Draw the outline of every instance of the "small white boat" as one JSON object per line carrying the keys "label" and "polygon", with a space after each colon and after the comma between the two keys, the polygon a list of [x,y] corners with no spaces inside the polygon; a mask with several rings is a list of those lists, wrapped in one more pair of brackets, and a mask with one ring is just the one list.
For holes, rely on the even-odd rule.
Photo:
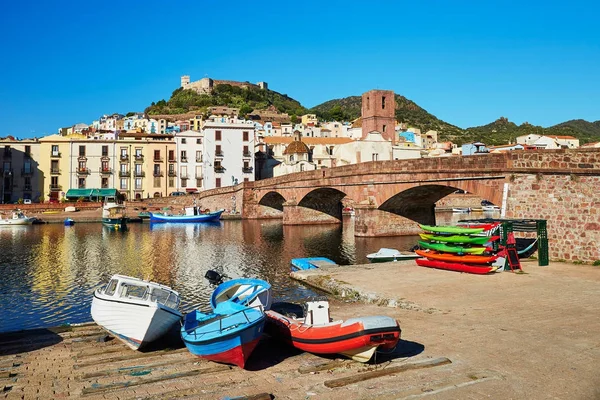
{"label": "small white boat", "polygon": [[472,211],[471,208],[468,207],[466,208],[457,207],[452,209],[453,213],[468,213]]}
{"label": "small white boat", "polygon": [[370,262],[374,263],[381,262],[391,262],[396,261],[416,259],[422,257],[413,252],[402,252],[395,249],[385,248],[381,248],[378,252],[369,254],[366,256]]}
{"label": "small white boat", "polygon": [[500,211],[500,207],[495,205],[486,205],[481,207],[484,212],[495,211]]}
{"label": "small white boat", "polygon": [[34,222],[35,218],[26,217],[20,210],[16,210],[18,211],[13,211],[12,214],[11,218],[4,218],[0,219],[0,225],[30,225]]}
{"label": "small white boat", "polygon": [[114,275],[106,286],[94,292],[91,308],[91,314],[94,321],[103,328],[135,350],[159,338],[165,334],[177,323],[182,320],[182,315],[178,310],[180,299],[177,292],[166,286],[156,283],[121,275]]}

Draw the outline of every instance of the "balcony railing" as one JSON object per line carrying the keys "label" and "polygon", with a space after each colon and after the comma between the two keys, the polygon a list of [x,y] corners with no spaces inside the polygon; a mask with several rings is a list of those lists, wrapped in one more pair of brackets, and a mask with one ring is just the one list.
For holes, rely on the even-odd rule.
{"label": "balcony railing", "polygon": [[223,150],[217,150],[219,151],[215,151],[215,156],[218,157],[223,157],[224,155],[224,154]]}
{"label": "balcony railing", "polygon": [[253,167],[242,167],[242,172],[245,173],[252,173],[253,169]]}
{"label": "balcony railing", "polygon": [[59,169],[58,169],[54,168],[56,169],[51,169],[51,175],[57,175],[61,174],[61,170]]}
{"label": "balcony railing", "polygon": [[154,177],[162,177],[163,175],[162,171],[154,171],[153,174]]}
{"label": "balcony railing", "polygon": [[138,162],[143,162],[144,158],[145,157],[141,154],[136,154],[135,157],[135,161]]}
{"label": "balcony railing", "polygon": [[187,161],[187,157],[181,157],[181,162],[186,163]]}
{"label": "balcony railing", "polygon": [[221,166],[215,166],[214,169],[215,173],[223,173],[225,172],[225,168]]}
{"label": "balcony railing", "polygon": [[180,174],[180,178],[181,180],[185,180],[189,179],[189,178],[188,174]]}
{"label": "balcony railing", "polygon": [[248,152],[243,152],[243,157],[247,157],[245,158],[251,157],[251,152],[247,151]]}
{"label": "balcony railing", "polygon": [[129,161],[129,157],[128,154],[121,154],[120,156],[120,160],[123,161]]}
{"label": "balcony railing", "polygon": [[145,177],[145,172],[143,171],[134,171],[134,176],[137,177]]}
{"label": "balcony railing", "polygon": [[198,163],[202,162],[202,157],[197,157],[196,160],[197,164]]}
{"label": "balcony railing", "polygon": [[119,171],[119,177],[130,177],[130,171]]}
{"label": "balcony railing", "polygon": [[22,168],[21,173],[22,176],[32,176],[34,174],[34,170],[31,168],[26,170],[25,168]]}
{"label": "balcony railing", "polygon": [[50,191],[60,191],[62,190],[62,186],[58,184],[50,184],[49,187]]}
{"label": "balcony railing", "polygon": [[59,158],[61,157],[61,153],[57,151],[52,151],[51,153],[51,157],[54,158]]}
{"label": "balcony railing", "polygon": [[112,174],[112,169],[108,168],[100,168],[99,171],[102,174]]}
{"label": "balcony railing", "polygon": [[82,168],[78,168],[77,170],[77,174],[82,175],[86,175],[90,174],[90,172],[89,168],[85,168],[86,167]]}
{"label": "balcony railing", "polygon": [[78,161],[87,161],[87,157],[85,155],[81,155],[81,153],[78,157]]}
{"label": "balcony railing", "polygon": [[156,162],[161,162],[163,161],[162,157],[154,155],[156,156],[153,157],[153,161]]}
{"label": "balcony railing", "polygon": [[175,177],[176,175],[176,171],[172,170],[169,170],[168,172],[168,176],[171,177]]}

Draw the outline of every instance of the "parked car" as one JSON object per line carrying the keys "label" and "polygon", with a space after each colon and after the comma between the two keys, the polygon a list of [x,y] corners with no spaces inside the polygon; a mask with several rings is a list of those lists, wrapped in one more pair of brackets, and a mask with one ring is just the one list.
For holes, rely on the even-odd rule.
{"label": "parked car", "polygon": [[183,192],[179,192],[175,191],[177,192],[173,192],[169,195],[172,196],[183,196],[187,193]]}
{"label": "parked car", "polygon": [[24,199],[23,202],[23,204],[32,204],[32,203],[31,199]]}

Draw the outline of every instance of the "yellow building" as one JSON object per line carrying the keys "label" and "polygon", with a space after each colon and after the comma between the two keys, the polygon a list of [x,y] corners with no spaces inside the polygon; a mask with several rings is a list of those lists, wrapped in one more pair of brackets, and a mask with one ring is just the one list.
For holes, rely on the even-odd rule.
{"label": "yellow building", "polygon": [[317,114],[306,114],[301,116],[301,123],[305,126],[307,126],[309,123],[316,124],[318,123],[318,119],[316,115]]}
{"label": "yellow building", "polygon": [[39,197],[43,194],[43,178],[38,167],[40,144],[36,139],[17,140],[10,136],[0,141],[0,146],[3,150],[1,151],[0,156],[2,163],[0,167],[2,176],[0,183],[0,202],[5,203],[12,203],[22,200],[28,200],[37,201]]}
{"label": "yellow building", "polygon": [[64,197],[66,192],[70,187],[70,180],[71,168],[70,164],[71,154],[71,135],[65,136],[56,134],[44,137],[39,139],[40,145],[39,167],[44,184],[44,196],[45,200],[59,200]]}

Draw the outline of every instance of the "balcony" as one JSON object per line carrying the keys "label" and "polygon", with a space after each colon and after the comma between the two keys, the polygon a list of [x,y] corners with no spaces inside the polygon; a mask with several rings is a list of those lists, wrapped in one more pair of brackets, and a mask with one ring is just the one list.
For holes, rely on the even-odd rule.
{"label": "balcony", "polygon": [[197,157],[196,160],[197,163],[201,163],[203,161],[202,158],[203,157]]}
{"label": "balcony", "polygon": [[57,151],[52,151],[51,153],[51,157],[54,158],[59,158],[61,157],[61,153]]}
{"label": "balcony", "polygon": [[252,173],[253,171],[253,167],[242,167],[242,172],[245,173]]}
{"label": "balcony", "polygon": [[145,172],[143,171],[134,171],[134,177],[145,177]]}
{"label": "balcony", "polygon": [[248,158],[250,158],[252,156],[251,152],[247,151],[248,152],[243,152],[243,157]]}
{"label": "balcony", "polygon": [[109,153],[102,153],[101,158],[101,160],[106,161],[108,161],[110,158],[108,154]]}
{"label": "balcony", "polygon": [[215,173],[223,173],[225,172],[225,168],[221,166],[215,166],[214,169]]}
{"label": "balcony", "polygon": [[108,174],[112,174],[112,169],[108,168],[100,168],[99,170],[100,174],[106,175]]}
{"label": "balcony", "polygon": [[163,175],[162,171],[154,171],[153,174],[154,177],[162,177]]}
{"label": "balcony", "polygon": [[216,151],[215,152],[215,156],[218,157],[224,157],[224,153],[223,150],[218,150]]}
{"label": "balcony", "polygon": [[120,161],[125,161],[125,162],[129,161],[129,157],[128,154],[121,154],[120,157]]}
{"label": "balcony", "polygon": [[119,177],[130,177],[130,171],[119,171]]}
{"label": "balcony", "polygon": [[135,157],[135,161],[138,162],[143,162],[144,160],[144,156],[141,154],[136,154]]}
{"label": "balcony", "polygon": [[34,174],[34,170],[31,168],[28,169],[22,168],[21,173],[22,176],[32,176]]}
{"label": "balcony", "polygon": [[52,191],[62,191],[62,186],[58,184],[50,184],[49,186],[49,190]]}
{"label": "balcony", "polygon": [[185,180],[189,179],[189,178],[188,174],[180,174],[180,178],[181,180]]}
{"label": "balcony", "polygon": [[78,161],[87,161],[87,157],[85,155],[81,155],[81,153],[78,157]]}
{"label": "balcony", "polygon": [[161,162],[163,161],[162,157],[155,155],[154,154],[153,161],[156,162]]}
{"label": "balcony", "polygon": [[174,170],[169,170],[168,172],[168,176],[171,177],[176,177],[176,171]]}
{"label": "balcony", "polygon": [[181,157],[181,162],[183,163],[187,163],[188,159],[187,161],[187,157]]}
{"label": "balcony", "polygon": [[61,170],[57,168],[53,168],[53,170],[52,168],[50,172],[51,174],[52,175],[59,175],[61,174]]}
{"label": "balcony", "polygon": [[83,168],[78,168],[77,170],[77,174],[80,175],[89,175],[90,173],[90,169],[85,167]]}

